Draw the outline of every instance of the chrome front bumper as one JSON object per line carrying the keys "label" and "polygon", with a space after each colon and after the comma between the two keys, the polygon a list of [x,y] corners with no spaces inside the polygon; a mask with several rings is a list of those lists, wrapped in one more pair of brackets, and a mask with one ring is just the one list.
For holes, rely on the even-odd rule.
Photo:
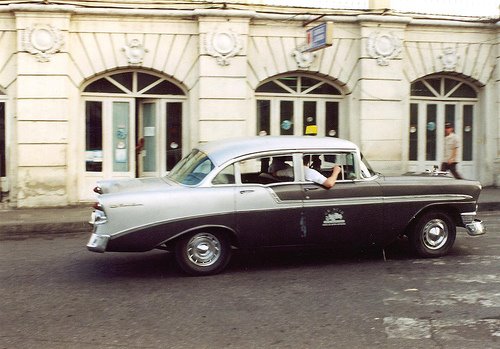
{"label": "chrome front bumper", "polygon": [[475,220],[471,223],[469,223],[465,225],[465,227],[469,235],[474,236],[482,235],[486,233],[486,229],[482,221],[480,220]]}
{"label": "chrome front bumper", "polygon": [[88,242],[87,247],[89,251],[104,253],[110,237],[109,235],[100,235],[93,233],[90,238]]}
{"label": "chrome front bumper", "polygon": [[475,218],[476,214],[476,212],[473,212],[469,213],[463,213],[461,214],[463,222],[468,234],[471,236],[477,236],[482,235],[486,233],[486,227],[485,227],[483,222],[482,221]]}

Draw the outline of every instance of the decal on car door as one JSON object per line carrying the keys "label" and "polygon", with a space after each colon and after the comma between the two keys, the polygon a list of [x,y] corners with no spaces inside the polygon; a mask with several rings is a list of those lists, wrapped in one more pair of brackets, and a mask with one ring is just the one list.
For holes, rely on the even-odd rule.
{"label": "decal on car door", "polygon": [[335,208],[331,209],[328,209],[325,213],[323,223],[322,225],[325,227],[332,226],[346,225],[346,222],[344,218],[344,213],[342,210]]}

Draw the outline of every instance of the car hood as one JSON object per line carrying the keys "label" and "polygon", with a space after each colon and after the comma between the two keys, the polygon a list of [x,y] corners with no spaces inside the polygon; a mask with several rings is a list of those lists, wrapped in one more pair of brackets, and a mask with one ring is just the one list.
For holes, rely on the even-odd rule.
{"label": "car hood", "polygon": [[173,184],[164,178],[136,178],[134,179],[108,180],[103,180],[98,182],[98,186],[100,193],[104,194],[115,193],[133,192],[142,191],[146,191],[158,189],[165,189],[166,186],[170,186]]}

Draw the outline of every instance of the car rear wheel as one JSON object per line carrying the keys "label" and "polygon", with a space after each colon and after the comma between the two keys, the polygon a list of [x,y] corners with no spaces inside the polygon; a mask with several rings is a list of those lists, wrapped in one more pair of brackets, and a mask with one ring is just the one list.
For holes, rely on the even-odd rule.
{"label": "car rear wheel", "polygon": [[210,275],[221,272],[226,266],[230,259],[231,255],[231,247],[227,238],[223,233],[204,231],[189,235],[178,241],[175,247],[175,254],[177,263],[183,271],[189,274],[197,276]]}
{"label": "car rear wheel", "polygon": [[440,212],[428,212],[420,217],[414,227],[409,237],[409,240],[412,248],[416,254],[422,257],[439,257],[447,254],[453,245],[456,237],[456,228],[451,218],[446,213]]}

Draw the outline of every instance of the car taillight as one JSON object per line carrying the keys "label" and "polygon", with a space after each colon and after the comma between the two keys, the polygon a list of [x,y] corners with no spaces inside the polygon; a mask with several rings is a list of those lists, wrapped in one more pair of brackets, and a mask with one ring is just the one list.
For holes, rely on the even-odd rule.
{"label": "car taillight", "polygon": [[98,186],[96,186],[93,190],[94,192],[98,194],[102,194],[102,188]]}

